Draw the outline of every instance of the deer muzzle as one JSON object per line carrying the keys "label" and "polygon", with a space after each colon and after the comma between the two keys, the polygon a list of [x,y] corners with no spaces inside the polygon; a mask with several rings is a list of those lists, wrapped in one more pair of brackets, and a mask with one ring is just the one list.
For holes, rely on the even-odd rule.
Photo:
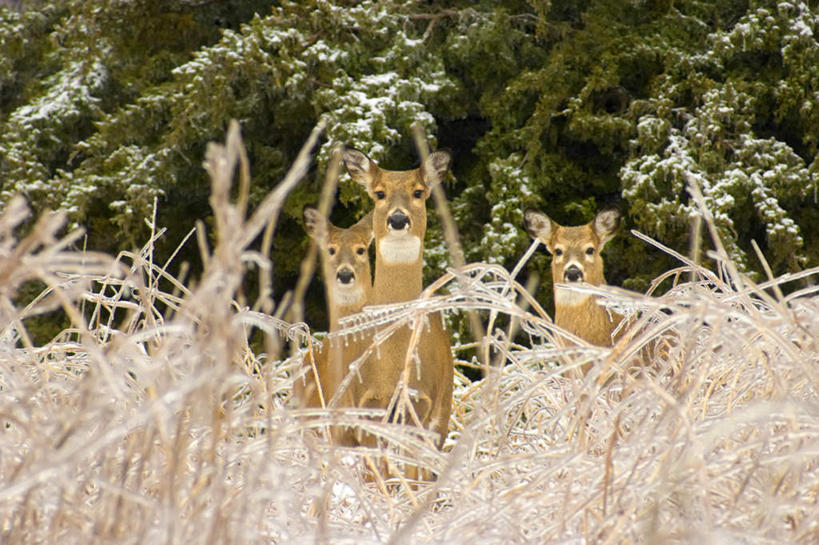
{"label": "deer muzzle", "polygon": [[353,283],[355,279],[355,273],[351,270],[346,268],[342,268],[337,273],[337,280],[340,284],[344,285],[348,285]]}
{"label": "deer muzzle", "polygon": [[390,214],[387,219],[387,225],[391,230],[398,231],[409,230],[411,222],[410,218],[401,210],[397,209]]}
{"label": "deer muzzle", "polygon": [[563,277],[565,282],[583,282],[583,272],[577,265],[572,265],[565,269]]}

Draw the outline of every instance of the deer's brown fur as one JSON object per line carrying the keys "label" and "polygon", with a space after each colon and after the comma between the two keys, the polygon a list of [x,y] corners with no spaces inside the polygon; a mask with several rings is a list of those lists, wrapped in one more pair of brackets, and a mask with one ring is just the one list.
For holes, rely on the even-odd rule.
{"label": "deer's brown fur", "polygon": [[557,285],[583,282],[596,286],[605,284],[605,280],[601,252],[606,244],[616,233],[620,220],[619,212],[611,210],[601,212],[590,222],[582,226],[568,227],[560,225],[541,212],[529,208],[524,215],[526,228],[529,234],[544,244],[552,255],[551,271],[554,284],[555,324],[594,345],[609,346],[613,345],[612,334],[622,317],[603,308],[592,295],[575,292]]}
{"label": "deer's brown fur", "polygon": [[[353,180],[364,186],[374,202],[373,223],[376,251],[373,303],[382,304],[409,301],[417,298],[422,290],[423,253],[427,219],[426,202],[434,185],[438,183],[448,170],[450,159],[448,154],[440,151],[430,154],[421,166],[413,170],[395,171],[383,169],[359,150],[347,149],[343,155],[344,163]],[[409,353],[412,331],[409,327],[402,328],[381,344],[377,351],[360,369],[361,381],[356,383],[354,396],[359,407],[387,408],[409,361],[409,387],[413,392],[413,407],[422,426],[438,433],[438,447],[442,445],[447,433],[451,406],[454,363],[448,334],[443,325],[442,316],[435,314],[429,316],[416,346],[417,360]]]}
{"label": "deer's brown fur", "polygon": [[[305,230],[319,245],[329,318],[329,329],[331,333],[339,331],[341,318],[360,311],[364,305],[372,300],[372,280],[368,248],[372,240],[372,214],[368,214],[353,226],[347,229],[336,227],[316,209],[308,206],[304,210]],[[348,365],[362,354],[369,345],[371,338],[360,335],[351,335],[344,338],[326,338],[318,348],[311,353],[315,356],[315,366],[309,353],[304,364],[308,367],[302,380],[296,380],[295,394],[301,406],[315,408],[325,406],[335,394],[340,383],[346,374]],[[347,392],[339,400],[338,407],[354,406],[351,392]],[[351,433],[334,431],[334,436],[346,444],[352,443]]]}

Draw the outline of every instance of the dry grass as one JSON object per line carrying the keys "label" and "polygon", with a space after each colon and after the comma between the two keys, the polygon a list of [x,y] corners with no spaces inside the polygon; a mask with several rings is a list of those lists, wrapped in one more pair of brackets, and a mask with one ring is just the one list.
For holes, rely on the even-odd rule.
{"label": "dry grass", "polygon": [[[493,330],[481,341],[492,346],[494,366],[475,384],[458,375],[450,435],[444,452],[438,452],[419,430],[375,421],[364,411],[295,411],[288,402],[303,353],[287,359],[252,352],[246,339],[254,327],[268,333],[270,350],[278,350],[280,334],[304,346],[314,342],[308,329],[238,305],[234,300],[248,262],[269,266],[265,255],[249,252],[248,245],[266,226],[302,173],[307,155],[251,219],[226,197],[235,164],[243,162],[237,130],[231,130],[226,147],[212,146],[206,163],[214,181],[212,202],[218,230],[217,245],[207,253],[207,271],[197,286],[185,286],[167,273],[171,264],[153,263],[153,237],[140,252],[112,257],[68,250],[78,235],[57,239],[62,217],[49,214],[21,241],[14,230],[26,217],[23,203],[15,200],[0,216],[0,537],[3,544],[60,543],[469,543],[816,543],[819,539],[819,298],[814,287],[779,291],[796,276],[754,284],[717,254],[718,275],[682,258],[682,268],[667,273],[675,287],[661,297],[644,297],[614,289],[596,290],[612,306],[632,314],[638,333],[614,348],[555,349],[553,323],[501,267],[473,263],[440,279],[420,302],[374,309],[349,323],[350,335],[373,325],[415,320],[421,328],[428,311],[479,312],[515,318],[530,340],[521,346],[510,341],[505,331]],[[361,459],[372,452],[331,447],[321,433],[329,422],[357,423],[405,448],[388,454],[395,462],[405,456],[437,473],[437,480],[414,489],[395,484],[384,487],[360,479]],[[45,346],[33,346],[24,330],[27,317],[60,306],[74,325]],[[15,289],[34,278],[48,285],[42,297],[25,309],[12,305]],[[584,380],[565,377],[560,371],[591,361],[595,367]],[[629,368],[629,361],[652,354],[649,368]],[[801,274],[811,282],[819,269]]]}

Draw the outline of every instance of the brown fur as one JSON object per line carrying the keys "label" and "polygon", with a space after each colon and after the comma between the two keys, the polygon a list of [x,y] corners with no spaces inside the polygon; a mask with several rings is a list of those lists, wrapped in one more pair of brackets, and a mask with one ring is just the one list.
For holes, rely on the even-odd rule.
{"label": "brown fur", "polygon": [[[448,170],[449,155],[439,151],[431,154],[421,167],[406,171],[391,171],[382,169],[360,151],[348,149],[344,154],[344,162],[353,179],[365,187],[374,201],[373,227],[376,244],[376,258],[373,303],[382,304],[413,300],[422,292],[423,243],[426,228],[426,201],[432,188]],[[442,445],[447,434],[451,405],[454,363],[448,334],[443,325],[442,315],[429,315],[428,327],[420,332],[420,341],[417,345],[419,367],[410,358],[409,387],[418,392],[417,400],[413,401],[414,408],[423,427],[439,433],[438,447]],[[358,406],[386,408],[398,384],[407,359],[412,332],[408,327],[398,331],[380,346],[376,355],[367,361],[361,370],[361,383],[357,382],[354,395]],[[396,214],[408,218],[410,224],[399,230],[389,227],[388,218]]]}
{"label": "brown fur", "polygon": [[[339,319],[360,311],[364,305],[372,300],[372,281],[368,248],[372,240],[372,215],[368,214],[352,227],[345,229],[334,226],[314,208],[306,207],[304,211],[305,226],[308,233],[319,244],[326,294],[330,332],[340,331]],[[371,342],[371,338],[351,335],[345,339],[325,339],[315,351],[315,371],[310,355],[304,360],[308,369],[303,379],[296,382],[295,394],[300,406],[315,408],[325,406],[335,394],[347,371],[347,366],[362,354]],[[348,286],[337,279],[340,271],[346,271],[354,275]],[[351,443],[351,434],[334,431],[334,436],[346,445]],[[354,406],[352,395],[348,392],[338,403],[339,407]]]}
{"label": "brown fur", "polygon": [[[600,253],[605,245],[614,235],[619,225],[619,213],[615,211],[602,211],[588,224],[575,227],[563,227],[541,212],[529,208],[525,213],[526,228],[530,235],[544,244],[553,257],[551,267],[552,276],[554,284],[581,281],[597,286],[605,284],[603,261]],[[592,344],[602,346],[612,346],[612,332],[623,318],[599,305],[593,296],[573,293],[555,286],[555,324]],[[580,279],[575,278],[570,270],[572,266],[580,271]]]}

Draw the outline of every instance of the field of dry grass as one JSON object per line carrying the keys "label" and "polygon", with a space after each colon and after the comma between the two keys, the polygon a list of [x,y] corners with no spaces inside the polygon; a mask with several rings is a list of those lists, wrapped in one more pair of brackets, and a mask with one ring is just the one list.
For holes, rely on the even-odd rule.
{"label": "field of dry grass", "polygon": [[[439,280],[420,302],[375,309],[349,324],[349,335],[386,322],[423,324],[427,312],[478,310],[492,321],[517,324],[528,342],[510,342],[507,329],[488,328],[493,365],[475,383],[458,374],[449,437],[442,453],[419,430],[376,421],[363,411],[295,410],[290,397],[305,348],[316,340],[304,324],[288,324],[268,314],[269,300],[245,307],[236,298],[247,266],[270,267],[265,255],[248,251],[249,244],[275,221],[288,190],[303,174],[303,160],[248,219],[242,201],[231,203],[229,187],[242,150],[237,132],[230,133],[225,147],[212,145],[208,154],[216,232],[212,249],[200,225],[195,238],[207,259],[206,271],[196,285],[186,285],[169,274],[176,264],[153,262],[153,240],[162,234],[159,225],[141,251],[114,256],[74,251],[79,234],[59,235],[65,219],[59,214],[45,215],[26,236],[18,233],[28,211],[21,199],[9,204],[0,219],[0,544],[165,543],[169,544],[224,543],[440,543],[444,544],[585,543],[819,543],[819,300],[815,269],[757,284],[742,276],[718,250],[712,257],[716,273],[680,257],[680,268],[667,274],[674,287],[661,296],[641,296],[614,289],[597,290],[608,305],[633,316],[634,332],[614,348],[557,349],[550,319],[503,268],[474,263]],[[362,480],[361,463],[376,452],[330,446],[323,432],[328,423],[362,424],[403,449],[381,453],[397,463],[406,457],[436,473],[437,480],[415,487]],[[47,344],[35,347],[26,331],[27,318],[59,307],[73,325]],[[12,303],[17,289],[31,279],[47,285],[41,297],[22,309]],[[254,351],[247,338],[253,330],[265,331],[266,351]],[[588,362],[594,367],[583,380],[563,371]],[[281,349],[283,337],[303,347],[297,355]],[[649,356],[653,363],[641,371],[628,362]],[[464,359],[470,345],[453,348]]]}

